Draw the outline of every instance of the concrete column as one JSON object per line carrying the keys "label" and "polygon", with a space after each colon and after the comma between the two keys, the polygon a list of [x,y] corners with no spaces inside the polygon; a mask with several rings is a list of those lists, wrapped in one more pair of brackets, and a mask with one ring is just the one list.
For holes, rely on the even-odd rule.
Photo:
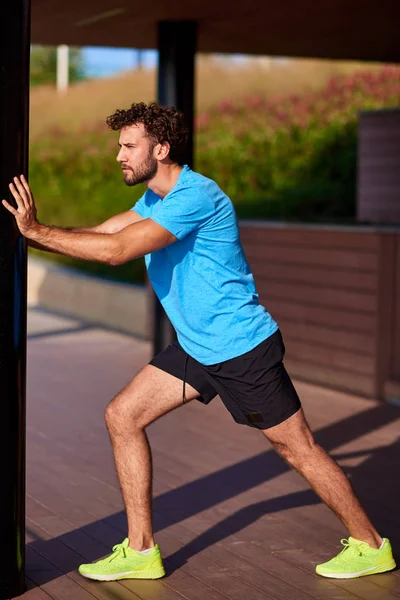
{"label": "concrete column", "polygon": [[[197,23],[192,21],[164,21],[158,23],[158,40],[159,60],[158,83],[158,99],[161,104],[174,107],[183,112],[190,132],[187,153],[184,162],[193,167],[194,97],[195,62],[197,35]],[[153,293],[151,294],[153,308],[152,321],[152,337],[154,355],[159,352],[175,339],[175,332],[160,303]]]}

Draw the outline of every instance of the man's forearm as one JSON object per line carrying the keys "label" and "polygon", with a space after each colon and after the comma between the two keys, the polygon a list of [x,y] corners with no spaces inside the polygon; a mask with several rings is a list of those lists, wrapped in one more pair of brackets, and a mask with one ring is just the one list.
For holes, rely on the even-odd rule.
{"label": "man's forearm", "polygon": [[38,224],[33,230],[29,232],[29,240],[41,246],[47,250],[85,260],[113,264],[114,258],[118,253],[119,248],[114,236],[109,234],[78,231],[65,230],[60,228]]}
{"label": "man's forearm", "polygon": [[[62,254],[62,253],[56,250],[50,248],[31,239],[28,239],[28,246],[39,250],[48,252],[53,253],[58,253]],[[68,231],[78,233],[92,233],[94,229],[90,228],[63,228],[64,231]]]}
{"label": "man's forearm", "polygon": [[43,251],[45,251],[53,253],[57,253],[57,251],[51,249],[30,239],[27,240],[29,247]]}

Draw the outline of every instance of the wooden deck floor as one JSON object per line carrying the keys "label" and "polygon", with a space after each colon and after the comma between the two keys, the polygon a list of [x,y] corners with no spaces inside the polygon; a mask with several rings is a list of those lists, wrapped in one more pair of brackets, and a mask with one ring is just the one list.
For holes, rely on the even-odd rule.
{"label": "wooden deck floor", "polygon": [[[235,423],[217,398],[206,408],[196,401],[173,412],[152,425],[148,431],[154,458],[154,519],[157,539],[166,560],[167,576],[161,580],[99,583],[84,579],[76,571],[78,565],[109,553],[112,545],[121,541],[126,532],[125,517],[103,415],[107,403],[150,358],[150,344],[117,334],[87,327],[76,322],[31,310],[28,352],[27,540],[27,592],[21,597],[25,600],[94,600],[183,600],[311,600],[398,600],[400,596],[400,572],[346,581],[332,581],[315,576],[314,565],[334,555],[347,532],[301,478],[276,455],[261,433]],[[347,471],[381,534],[390,537],[397,551],[400,547],[399,408],[297,382],[307,417],[318,440]]]}

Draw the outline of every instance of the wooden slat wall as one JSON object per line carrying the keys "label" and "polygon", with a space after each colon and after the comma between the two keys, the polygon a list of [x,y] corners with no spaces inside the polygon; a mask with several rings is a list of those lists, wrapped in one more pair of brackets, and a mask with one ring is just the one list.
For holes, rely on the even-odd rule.
{"label": "wooden slat wall", "polygon": [[295,377],[334,388],[353,392],[371,397],[381,397],[381,385],[377,378],[383,368],[377,358],[379,351],[378,345],[388,341],[381,337],[387,334],[387,326],[382,329],[384,316],[379,311],[380,281],[388,287],[390,275],[386,274],[383,281],[378,262],[384,261],[382,253],[391,250],[394,257],[394,235],[382,245],[385,234],[374,232],[321,230],[302,228],[278,228],[266,225],[247,224],[241,222],[241,237],[243,246],[255,278],[260,301],[278,322],[283,332],[287,352],[285,362],[289,372]]}
{"label": "wooden slat wall", "polygon": [[393,317],[394,323],[394,330],[393,347],[391,367],[391,374],[394,379],[400,382],[400,236],[396,236],[395,257],[395,264],[394,268],[395,272],[395,290],[394,313]]}
{"label": "wooden slat wall", "polygon": [[358,217],[360,221],[380,223],[400,223],[400,110],[393,109],[364,113],[360,116],[359,139],[358,195]]}
{"label": "wooden slat wall", "polygon": [[400,402],[400,236],[396,236],[394,243],[393,254],[393,265],[394,273],[393,284],[394,290],[392,312],[392,331],[391,342],[389,347],[390,351],[390,356],[389,373],[386,379],[384,387],[384,394],[387,399]]}

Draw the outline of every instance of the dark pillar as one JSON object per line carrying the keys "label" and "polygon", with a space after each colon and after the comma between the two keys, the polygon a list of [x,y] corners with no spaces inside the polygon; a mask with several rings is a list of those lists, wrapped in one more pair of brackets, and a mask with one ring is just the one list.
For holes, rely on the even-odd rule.
{"label": "dark pillar", "polygon": [[[190,132],[187,154],[185,161],[189,166],[193,167],[193,140],[194,118],[194,89],[195,61],[197,34],[197,23],[192,21],[163,21],[158,24],[159,73],[158,78],[158,99],[161,104],[174,107],[183,112]],[[152,321],[153,339],[153,350],[155,354],[159,352],[175,339],[175,333],[159,301],[153,294],[153,317]]]}
{"label": "dark pillar", "polygon": [[[24,592],[25,540],[25,414],[26,339],[26,242],[19,233],[14,217],[0,204],[0,400],[1,404],[0,461],[1,482],[0,505],[0,539],[3,550],[0,571],[0,599],[18,596]],[[29,73],[30,33],[30,0],[3,0],[0,8],[0,199],[12,199],[7,185],[15,175],[27,174],[28,158]]]}

